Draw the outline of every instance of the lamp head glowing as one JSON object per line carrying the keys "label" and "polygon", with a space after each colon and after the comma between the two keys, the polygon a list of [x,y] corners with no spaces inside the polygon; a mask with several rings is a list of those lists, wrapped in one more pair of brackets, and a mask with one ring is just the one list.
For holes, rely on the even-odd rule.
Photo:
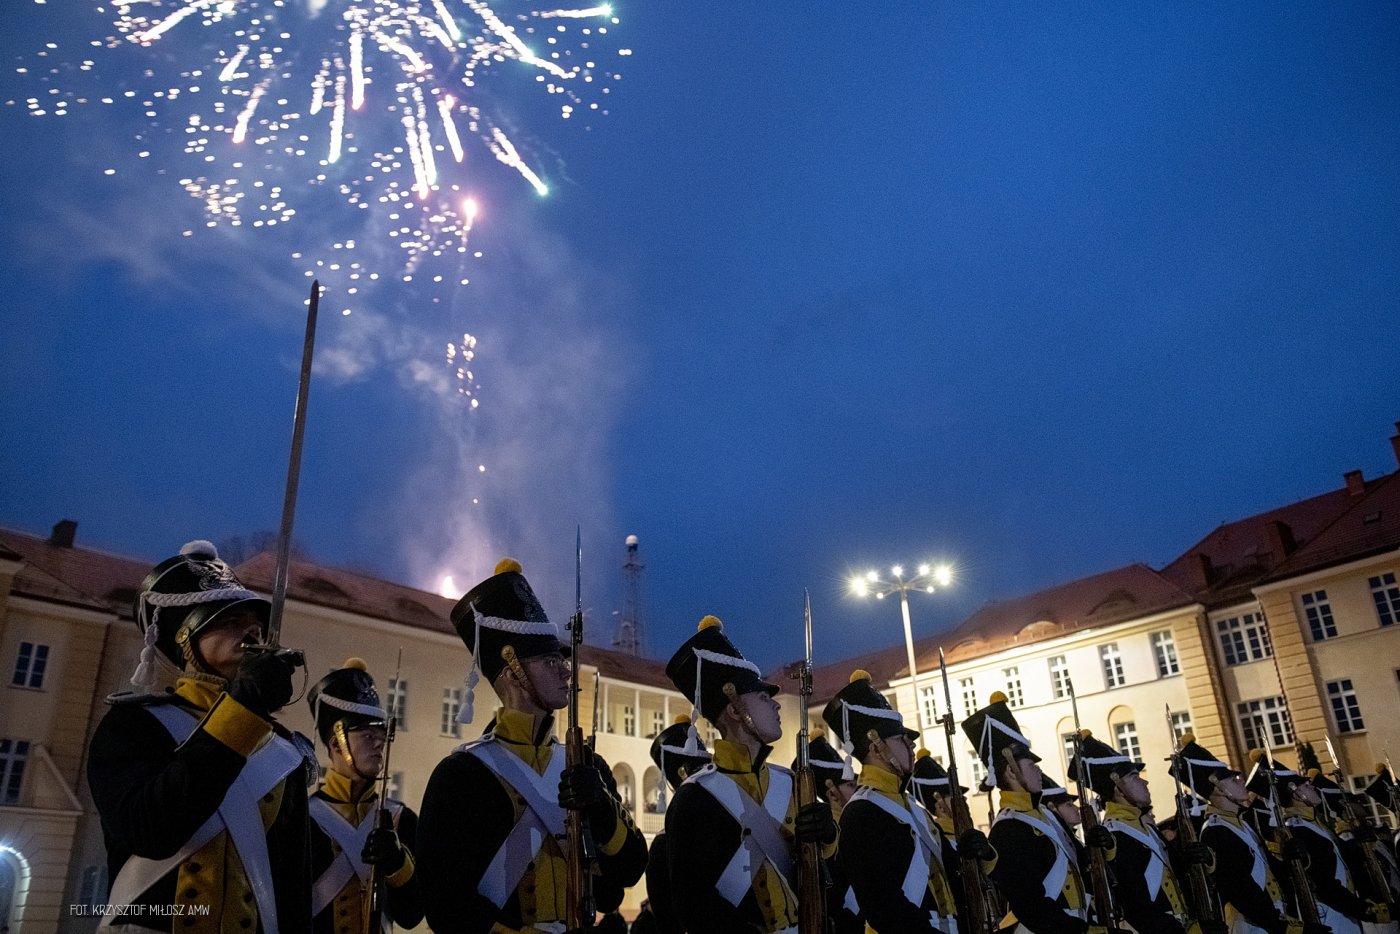
{"label": "lamp head glowing", "polygon": [[850,587],[853,594],[863,597],[868,595],[868,588],[866,583],[862,578],[856,577],[850,583]]}
{"label": "lamp head glowing", "polygon": [[873,570],[866,572],[865,578],[868,582],[873,583],[878,582],[878,573]]}
{"label": "lamp head glowing", "polygon": [[900,565],[896,565],[891,568],[891,572],[894,577],[902,577],[903,573],[903,567]]}
{"label": "lamp head glowing", "polygon": [[921,576],[927,576],[930,572],[930,567],[927,563],[919,565],[918,570],[918,574]]}
{"label": "lamp head glowing", "polygon": [[952,573],[951,568],[947,565],[941,565],[936,569],[935,578],[938,584],[942,586],[948,586],[951,581]]}

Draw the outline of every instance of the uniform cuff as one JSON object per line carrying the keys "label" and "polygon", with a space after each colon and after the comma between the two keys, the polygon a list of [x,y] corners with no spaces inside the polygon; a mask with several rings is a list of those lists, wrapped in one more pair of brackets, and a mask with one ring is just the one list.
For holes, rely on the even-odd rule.
{"label": "uniform cuff", "polygon": [[632,830],[632,825],[620,808],[616,816],[614,832],[610,838],[599,846],[601,854],[611,857],[621,851]]}
{"label": "uniform cuff", "polygon": [[271,724],[226,694],[221,694],[200,725],[200,729],[245,758],[250,756],[272,731]]}
{"label": "uniform cuff", "polygon": [[412,853],[405,848],[403,852],[406,860],[401,868],[385,878],[386,884],[392,888],[397,888],[408,882],[413,876],[415,869]]}

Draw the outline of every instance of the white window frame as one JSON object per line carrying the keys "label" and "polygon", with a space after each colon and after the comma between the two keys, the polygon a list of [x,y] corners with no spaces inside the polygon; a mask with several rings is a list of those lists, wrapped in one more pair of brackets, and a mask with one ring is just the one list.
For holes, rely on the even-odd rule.
{"label": "white window frame", "polygon": [[1304,593],[1299,597],[1309,626],[1310,634],[1315,643],[1338,636],[1334,617],[1326,590],[1319,590]]}
{"label": "white window frame", "polygon": [[1227,667],[1270,658],[1273,652],[1268,630],[1262,614],[1251,611],[1216,621],[1218,643],[1222,652],[1222,660]]}
{"label": "white window frame", "polygon": [[969,677],[959,679],[959,684],[964,710],[965,717],[970,716],[978,710],[975,680]]}
{"label": "white window frame", "polygon": [[622,709],[623,729],[623,735],[630,736],[637,736],[637,721],[636,710],[634,706],[630,704],[624,704]]}
{"label": "white window frame", "polygon": [[1001,670],[1007,686],[1006,692],[1009,707],[1024,707],[1024,694],[1019,670],[1019,666],[1012,666]]}
{"label": "white window frame", "polygon": [[937,708],[937,686],[922,685],[919,689],[923,726],[932,728],[938,721]]}
{"label": "white window frame", "polygon": [[1059,655],[1049,658],[1049,667],[1052,685],[1052,694],[1054,699],[1063,699],[1068,698],[1069,694],[1070,677],[1067,656]]}
{"label": "white window frame", "polygon": [[1125,721],[1113,725],[1115,744],[1120,751],[1134,761],[1141,761],[1141,745],[1137,730],[1135,721]]}
{"label": "white window frame", "polygon": [[652,731],[649,738],[654,738],[666,729],[667,725],[665,722],[665,711],[657,709],[652,711]]}
{"label": "white window frame", "polygon": [[1174,633],[1170,630],[1161,630],[1151,633],[1151,639],[1159,678],[1172,676],[1180,673],[1180,662],[1174,639]]}
{"label": "white window frame", "polygon": [[15,666],[10,686],[34,689],[42,689],[50,651],[50,646],[46,644],[21,641],[17,649]]}
{"label": "white window frame", "polygon": [[18,805],[23,794],[24,774],[31,746],[29,741],[6,738],[0,740],[0,805]]}
{"label": "white window frame", "polygon": [[1190,711],[1171,711],[1169,714],[1174,740],[1178,740],[1185,732],[1194,732],[1193,720]]}
{"label": "white window frame", "polygon": [[1075,754],[1076,734],[1074,732],[1061,734],[1061,748],[1064,758],[1064,768],[1068,779],[1069,766]]}
{"label": "white window frame", "polygon": [[444,688],[442,706],[441,735],[459,738],[461,734],[461,724],[456,721],[462,698],[462,688]]}
{"label": "white window frame", "polygon": [[970,775],[972,782],[970,789],[975,792],[983,783],[987,775],[987,766],[974,752],[970,757]]}
{"label": "white window frame", "polygon": [[405,773],[401,771],[395,771],[389,775],[386,789],[387,797],[394,800],[403,801],[405,796],[404,792],[405,778]]}
{"label": "white window frame", "polygon": [[1121,650],[1116,642],[1099,645],[1099,652],[1104,679],[1105,687],[1109,689],[1125,686],[1126,681]]}
{"label": "white window frame", "polygon": [[1285,700],[1281,695],[1239,702],[1236,706],[1236,716],[1247,746],[1260,749],[1265,745],[1260,737],[1259,728],[1261,720],[1269,730],[1271,743],[1276,750],[1294,744],[1294,732],[1289,711]]}
{"label": "white window frame", "polygon": [[407,710],[407,696],[408,680],[401,678],[397,679],[391,678],[388,682],[386,697],[386,711],[391,713],[395,723],[395,730],[404,731],[408,729],[406,716]]}
{"label": "white window frame", "polygon": [[1361,732],[1366,729],[1352,679],[1346,678],[1325,683],[1334,723],[1339,733],[1350,733]]}
{"label": "white window frame", "polygon": [[1374,604],[1377,610],[1379,625],[1383,627],[1394,625],[1400,618],[1400,584],[1397,584],[1396,572],[1384,572],[1381,574],[1370,577],[1368,581]]}

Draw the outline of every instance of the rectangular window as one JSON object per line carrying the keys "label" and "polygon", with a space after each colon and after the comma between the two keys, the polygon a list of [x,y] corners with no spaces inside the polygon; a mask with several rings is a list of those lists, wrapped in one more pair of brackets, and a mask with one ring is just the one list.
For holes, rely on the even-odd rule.
{"label": "rectangular window", "polygon": [[1180,670],[1179,660],[1172,631],[1159,631],[1152,634],[1151,639],[1159,677],[1165,677],[1178,674]]}
{"label": "rectangular window", "polygon": [[1216,624],[1225,663],[1230,666],[1271,657],[1273,653],[1266,625],[1262,614],[1250,612],[1237,617],[1220,620]]}
{"label": "rectangular window", "polygon": [[388,798],[403,801],[405,796],[404,787],[404,773],[401,771],[395,771],[390,774],[386,789]]}
{"label": "rectangular window", "polygon": [[1179,739],[1185,732],[1194,732],[1191,714],[1187,711],[1174,711],[1169,714],[1174,739]]}
{"label": "rectangular window", "polygon": [[1237,711],[1246,746],[1250,748],[1265,748],[1265,736],[1275,749],[1293,744],[1294,739],[1290,716],[1283,697],[1270,697],[1237,704]]}
{"label": "rectangular window", "polygon": [[456,720],[461,702],[461,696],[462,692],[460,688],[445,688],[443,694],[441,728],[442,735],[454,737],[460,737],[460,725]]}
{"label": "rectangular window", "polygon": [[407,679],[389,679],[386,695],[386,710],[393,716],[396,730],[406,730],[407,694]]}
{"label": "rectangular window", "polygon": [[978,708],[976,691],[973,679],[969,678],[964,678],[959,680],[959,685],[963,703],[965,716],[971,716]]}
{"label": "rectangular window", "polygon": [[1338,636],[1329,600],[1325,589],[1302,594],[1301,601],[1313,640],[1320,641]]}
{"label": "rectangular window", "polygon": [[1375,827],[1397,827],[1395,818],[1388,809],[1384,808],[1364,793],[1366,788],[1376,779],[1377,774],[1370,774],[1349,776],[1351,790],[1359,795],[1361,799],[1358,803],[1362,806],[1367,817]]}
{"label": "rectangular window", "polygon": [[1048,659],[1052,682],[1053,699],[1063,699],[1069,697],[1069,671],[1066,656],[1062,655]]}
{"label": "rectangular window", "polygon": [[1122,660],[1121,654],[1116,643],[1110,643],[1099,647],[1106,688],[1113,688],[1122,686],[1125,682]]}
{"label": "rectangular window", "polygon": [[1135,722],[1127,722],[1114,725],[1114,732],[1116,744],[1122,753],[1135,761],[1140,760],[1141,750]]}
{"label": "rectangular window", "polygon": [[623,705],[623,734],[629,736],[636,736],[636,721],[635,708],[630,705]]}
{"label": "rectangular window", "polygon": [[936,687],[924,686],[920,688],[921,709],[924,727],[933,727],[938,721],[936,702]]}
{"label": "rectangular window", "polygon": [[1369,584],[1378,614],[1380,625],[1384,627],[1393,625],[1400,616],[1400,589],[1394,571],[1369,578]]}
{"label": "rectangular window", "polygon": [[1006,692],[1009,707],[1019,707],[1024,705],[1024,700],[1019,670],[1019,665],[1001,670],[1006,683]]}
{"label": "rectangular window", "polygon": [[987,769],[985,763],[975,753],[971,754],[970,767],[972,782],[970,789],[975,792],[981,786],[987,775]]}
{"label": "rectangular window", "polygon": [[28,741],[5,739],[0,739],[0,805],[15,805],[19,803],[25,767],[30,746]]}
{"label": "rectangular window", "polygon": [[1061,735],[1062,749],[1064,756],[1064,767],[1067,777],[1073,777],[1068,775],[1069,769],[1069,764],[1074,757],[1075,751],[1076,733],[1065,733]]}
{"label": "rectangular window", "polygon": [[1351,679],[1343,679],[1326,683],[1327,691],[1335,721],[1339,732],[1346,733],[1364,730],[1365,726]]}
{"label": "rectangular window", "polygon": [[42,687],[50,646],[28,642],[20,642],[11,684],[15,686],[34,688]]}
{"label": "rectangular window", "polygon": [[665,718],[665,713],[661,710],[653,710],[651,718],[652,728],[648,738],[654,738],[666,729]]}

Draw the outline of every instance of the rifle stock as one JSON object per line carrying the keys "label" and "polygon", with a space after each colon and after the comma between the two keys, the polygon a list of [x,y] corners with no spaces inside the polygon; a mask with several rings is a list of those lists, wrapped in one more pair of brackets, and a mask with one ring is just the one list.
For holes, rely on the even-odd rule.
{"label": "rifle stock", "polygon": [[[810,598],[807,594],[804,617],[805,655],[793,676],[799,680],[799,730],[797,740],[796,792],[798,809],[818,801],[808,745],[810,733],[809,715],[812,693],[812,628]],[[827,934],[826,887],[819,843],[800,843],[799,883],[800,887],[799,920],[798,929],[801,934]]]}
{"label": "rifle stock", "polygon": [[[1090,846],[1090,884],[1101,925],[1112,934],[1121,932],[1119,910],[1114,898],[1107,866],[1107,859],[1103,851],[1097,847]],[[1078,767],[1075,778],[1080,797],[1080,813],[1087,840],[1089,831],[1101,825],[1092,799],[1093,791],[1088,780],[1087,765],[1084,758],[1081,742],[1083,736],[1077,709],[1077,699],[1072,680],[1068,680],[1067,685],[1075,724],[1074,749]]]}
{"label": "rifle stock", "polygon": [[1273,835],[1281,850],[1285,851],[1284,860],[1288,868],[1301,920],[1313,924],[1319,924],[1321,920],[1317,902],[1309,880],[1303,860],[1290,858],[1285,854],[1293,837],[1287,825],[1279,800],[1272,748],[1270,743],[1267,724],[1259,723],[1259,732],[1264,741],[1267,764],[1265,771],[1269,787],[1269,805],[1273,823]]}
{"label": "rifle stock", "polygon": [[[567,873],[566,884],[566,922],[571,931],[593,927],[596,912],[592,880],[596,848],[587,820],[582,811],[568,810],[566,816]],[[581,595],[581,529],[576,534],[576,612],[569,622],[571,651],[568,720],[565,738],[566,767],[574,767],[588,763],[586,743],[580,721],[578,696],[580,691],[580,656],[584,618]]]}
{"label": "rifle stock", "polygon": [[[1168,760],[1175,766],[1172,770],[1175,787],[1178,849],[1197,842],[1199,838],[1190,814],[1189,800],[1183,791],[1180,779],[1180,748],[1171,719],[1170,705],[1166,705],[1166,715],[1169,734],[1174,737],[1172,753]],[[1199,921],[1218,921],[1223,918],[1217,904],[1216,895],[1205,866],[1193,863],[1188,870],[1188,890],[1187,895],[1194,918]]]}
{"label": "rifle stock", "polygon": [[[388,808],[387,789],[390,774],[391,752],[396,733],[396,715],[391,708],[388,713],[384,754],[379,777],[379,805],[376,815],[376,829],[393,829],[393,817]],[[387,896],[385,880],[377,865],[370,867],[368,886],[369,897],[365,901],[365,934],[380,934],[383,927],[384,900]],[[396,668],[394,684],[398,683],[401,673],[402,651],[400,647]],[[389,926],[392,930],[392,921]]]}

